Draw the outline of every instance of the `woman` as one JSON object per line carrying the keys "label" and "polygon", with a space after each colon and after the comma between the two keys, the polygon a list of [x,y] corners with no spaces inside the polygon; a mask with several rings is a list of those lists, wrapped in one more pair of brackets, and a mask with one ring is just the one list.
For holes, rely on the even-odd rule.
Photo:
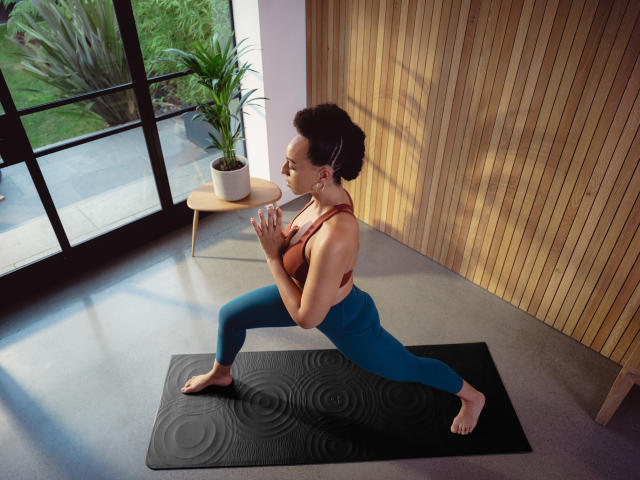
{"label": "woman", "polygon": [[299,194],[311,193],[312,199],[282,232],[282,209],[268,206],[268,218],[259,210],[260,224],[251,220],[276,283],[247,293],[227,303],[220,309],[216,358],[212,370],[206,374],[192,377],[180,391],[192,394],[210,385],[226,386],[231,383],[230,367],[243,344],[247,328],[286,326],[299,326],[306,329],[319,328],[347,358],[366,370],[395,381],[417,381],[452,393],[461,398],[462,406],[451,426],[452,433],[467,434],[473,430],[485,402],[484,396],[465,381],[448,366],[439,360],[414,356],[381,326],[375,304],[369,295],[354,285],[352,275],[357,260],[359,225],[353,214],[352,198],[341,185],[341,177],[350,180],[356,178],[361,169],[364,155],[364,133],[349,117],[345,111],[332,104],[323,104],[297,112],[294,121],[298,134],[289,142],[286,152],[287,158],[281,170],[292,192]]}

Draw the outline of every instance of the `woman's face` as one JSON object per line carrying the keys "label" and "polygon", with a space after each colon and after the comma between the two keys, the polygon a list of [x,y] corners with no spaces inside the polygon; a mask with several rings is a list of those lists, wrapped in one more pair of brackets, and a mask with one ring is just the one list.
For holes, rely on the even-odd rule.
{"label": "woman's face", "polygon": [[308,139],[298,134],[289,143],[286,150],[286,157],[283,165],[281,169],[281,173],[286,176],[287,183],[292,192],[301,195],[312,191],[313,184],[316,182],[317,171],[317,167],[313,166],[307,156],[309,144]]}

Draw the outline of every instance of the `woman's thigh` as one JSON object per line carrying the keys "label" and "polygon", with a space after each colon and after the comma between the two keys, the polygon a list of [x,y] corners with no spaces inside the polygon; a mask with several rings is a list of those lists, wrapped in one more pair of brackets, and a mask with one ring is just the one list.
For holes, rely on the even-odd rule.
{"label": "woman's thigh", "polygon": [[453,393],[458,392],[462,386],[462,378],[447,365],[438,359],[416,356],[407,350],[404,345],[381,326],[378,312],[374,302],[366,292],[362,292],[364,296],[364,303],[361,308],[356,302],[345,305],[344,324],[348,328],[328,328],[323,331],[342,353],[354,363],[366,370],[389,379],[400,381],[415,381]]}
{"label": "woman's thigh", "polygon": [[392,365],[400,359],[405,360],[409,353],[404,346],[381,326],[378,311],[370,298],[354,318],[345,318],[346,326],[340,329],[327,329],[323,332],[345,356],[358,365],[365,369],[388,378],[397,377],[397,365]]}
{"label": "woman's thigh", "polygon": [[293,326],[297,325],[291,317],[282,300],[276,284],[256,289],[239,296],[226,303],[220,308],[219,315],[219,321],[221,325],[226,324],[232,324],[234,328],[240,328],[247,329],[264,327]]}

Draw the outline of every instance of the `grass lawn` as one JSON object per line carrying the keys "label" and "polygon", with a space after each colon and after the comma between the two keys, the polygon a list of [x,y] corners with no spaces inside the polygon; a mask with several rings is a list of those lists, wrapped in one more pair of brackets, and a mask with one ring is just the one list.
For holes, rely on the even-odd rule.
{"label": "grass lawn", "polygon": [[[63,140],[106,128],[107,124],[102,119],[91,113],[82,114],[80,108],[75,105],[68,105],[50,110],[21,117],[23,124],[33,148],[44,146]],[[25,72],[19,65],[20,58],[12,54],[21,51],[6,37],[7,25],[0,25],[0,67],[7,83],[13,99],[18,110],[28,107],[50,102],[68,96],[65,92],[56,92],[54,88]]]}

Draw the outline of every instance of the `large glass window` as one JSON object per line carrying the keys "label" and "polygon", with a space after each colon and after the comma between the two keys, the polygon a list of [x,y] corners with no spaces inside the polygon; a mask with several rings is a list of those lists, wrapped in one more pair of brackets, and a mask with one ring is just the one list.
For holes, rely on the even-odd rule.
{"label": "large glass window", "polygon": [[[210,180],[209,162],[216,151],[205,148],[211,127],[200,121],[193,121],[194,105],[209,100],[207,91],[185,72],[176,71],[175,64],[160,59],[168,47],[190,51],[194,42],[210,43],[215,32],[225,37],[232,32],[229,0],[152,0],[121,2],[110,0],[59,0],[52,2],[21,0],[15,4],[7,24],[0,26],[0,98],[4,104],[3,128],[11,133],[11,142],[0,144],[0,162],[6,162],[0,170],[0,260],[0,276],[51,254],[63,251],[184,200],[193,189]],[[28,170],[23,156],[35,162]],[[245,156],[244,145],[238,143],[238,153]],[[147,78],[135,76],[143,70]],[[130,35],[135,26],[138,36]]]}

